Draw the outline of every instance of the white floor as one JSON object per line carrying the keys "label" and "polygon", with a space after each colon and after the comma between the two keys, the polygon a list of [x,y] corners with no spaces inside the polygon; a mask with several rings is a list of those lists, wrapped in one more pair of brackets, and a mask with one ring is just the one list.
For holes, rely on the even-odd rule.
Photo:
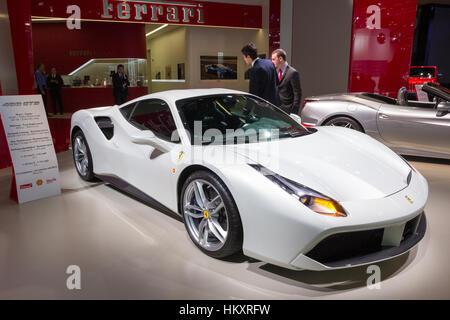
{"label": "white floor", "polygon": [[[19,205],[9,200],[10,169],[0,170],[0,299],[52,299],[56,298],[67,299],[91,298],[102,299],[316,299],[450,299],[450,162],[411,158],[412,164],[426,176],[430,186],[430,197],[426,210],[428,221],[428,230],[424,240],[410,254],[380,264],[383,281],[379,290],[369,290],[366,286],[367,277],[366,268],[356,268],[339,271],[316,272],[287,270],[238,256],[231,261],[214,260],[201,253],[190,241],[181,222],[172,216],[160,212],[117,191],[104,183],[88,184],[79,179],[74,169],[70,152],[58,155],[62,182],[62,196]],[[66,268],[70,265],[78,265],[81,269],[81,290],[69,291],[66,286]]]}

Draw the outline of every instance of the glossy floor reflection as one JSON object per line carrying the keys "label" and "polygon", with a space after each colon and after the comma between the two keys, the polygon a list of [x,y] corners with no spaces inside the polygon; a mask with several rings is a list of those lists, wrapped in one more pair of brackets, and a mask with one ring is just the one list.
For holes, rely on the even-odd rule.
{"label": "glossy floor reflection", "polygon": [[[427,208],[428,232],[420,245],[409,254],[380,264],[382,279],[381,290],[369,290],[366,286],[368,275],[365,268],[323,272],[297,271],[286,270],[238,255],[224,261],[212,259],[201,253],[190,241],[182,223],[174,216],[156,210],[102,183],[88,184],[79,179],[73,166],[70,151],[58,155],[62,182],[62,196],[19,205],[9,200],[10,169],[0,170],[0,299],[30,298],[37,299],[79,299],[83,298],[110,299],[309,299],[314,298],[337,299],[450,299],[450,251],[448,247],[450,240],[450,218],[448,211],[450,200],[450,161],[409,158],[413,165],[425,175],[430,185],[430,196]],[[81,291],[69,291],[66,287],[66,267],[77,264],[81,269]]]}

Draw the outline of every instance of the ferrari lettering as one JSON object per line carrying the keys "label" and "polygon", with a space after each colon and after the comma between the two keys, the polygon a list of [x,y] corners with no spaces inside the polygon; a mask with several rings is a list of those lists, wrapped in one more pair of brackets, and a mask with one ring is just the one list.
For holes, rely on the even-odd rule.
{"label": "ferrari lettering", "polygon": [[143,1],[139,1],[140,3],[129,5],[132,1],[113,4],[111,0],[102,0],[102,11],[101,18],[108,19],[128,20],[143,21],[177,23],[181,22],[185,23],[204,24],[204,9],[202,4],[190,4],[188,3],[171,5],[163,4],[158,4],[161,2]]}

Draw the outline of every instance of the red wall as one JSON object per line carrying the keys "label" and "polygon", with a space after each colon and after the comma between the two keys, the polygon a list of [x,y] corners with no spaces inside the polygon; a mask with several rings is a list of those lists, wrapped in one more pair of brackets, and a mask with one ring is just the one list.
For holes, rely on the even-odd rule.
{"label": "red wall", "polygon": [[22,95],[30,94],[34,94],[34,82],[32,36],[31,19],[31,0],[8,0],[7,3],[8,13],[8,17],[10,24],[11,36],[14,53],[14,57],[18,87],[18,93]]}
{"label": "red wall", "polygon": [[[72,87],[70,88],[62,88],[62,96],[65,113],[73,113],[81,109],[85,109],[90,108],[114,105],[113,87],[103,88],[80,88]],[[127,100],[129,101],[148,94],[148,89],[147,85],[142,87],[129,87],[129,94]],[[53,105],[51,99],[48,97],[48,108],[49,112],[53,112]]]}
{"label": "red wall", "polygon": [[270,10],[269,25],[269,53],[267,58],[271,60],[271,53],[276,49],[280,48],[280,33],[281,11],[281,0],[270,0],[270,7],[269,12]]}
{"label": "red wall", "polygon": [[[374,92],[395,97],[400,87],[407,86],[413,41],[417,0],[380,0],[376,1],[370,0],[354,0],[353,11],[352,40],[349,79],[349,92]],[[376,4],[380,10],[379,20],[368,7]]]}
{"label": "red wall", "polygon": [[81,22],[81,30],[68,30],[65,21],[61,23],[33,23],[32,31],[33,35],[33,42],[34,60],[35,64],[42,62],[46,65],[48,73],[51,67],[55,66],[60,74],[68,74],[88,61],[93,58],[146,58],[146,46],[145,25],[138,24],[100,22]]}

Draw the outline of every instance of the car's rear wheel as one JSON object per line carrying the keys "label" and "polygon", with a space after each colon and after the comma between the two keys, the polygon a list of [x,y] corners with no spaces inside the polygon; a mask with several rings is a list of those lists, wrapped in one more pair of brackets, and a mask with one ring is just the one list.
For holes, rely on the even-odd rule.
{"label": "car's rear wheel", "polygon": [[242,224],[238,210],[230,193],[226,187],[220,179],[212,173],[205,171],[197,171],[190,175],[185,182],[182,189],[180,201],[182,213],[184,220],[185,226],[191,239],[198,248],[208,255],[217,258],[223,258],[234,254],[242,249],[243,235]]}
{"label": "car's rear wheel", "polygon": [[82,179],[86,181],[95,181],[95,176],[93,172],[93,165],[92,158],[89,146],[83,133],[80,129],[74,133],[72,140],[72,149],[74,162],[77,172]]}
{"label": "car's rear wheel", "polygon": [[328,126],[336,126],[343,127],[356,130],[362,132],[363,132],[363,129],[361,125],[355,120],[351,118],[347,117],[337,117],[328,121],[323,125]]}

